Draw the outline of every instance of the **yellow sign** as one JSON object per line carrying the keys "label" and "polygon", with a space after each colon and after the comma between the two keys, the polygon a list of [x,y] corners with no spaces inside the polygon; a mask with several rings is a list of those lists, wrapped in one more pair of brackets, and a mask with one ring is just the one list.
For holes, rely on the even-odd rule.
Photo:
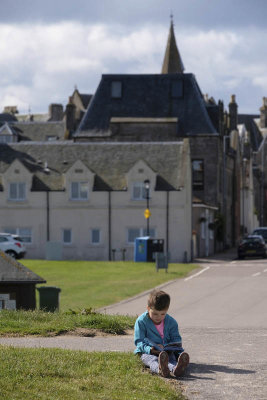
{"label": "yellow sign", "polygon": [[147,209],[144,211],[144,215],[147,220],[151,215],[151,213],[149,209]]}

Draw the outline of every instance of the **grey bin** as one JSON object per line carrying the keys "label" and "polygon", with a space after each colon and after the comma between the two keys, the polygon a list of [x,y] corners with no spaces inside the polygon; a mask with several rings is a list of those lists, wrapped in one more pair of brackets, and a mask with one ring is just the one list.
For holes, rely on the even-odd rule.
{"label": "grey bin", "polygon": [[51,312],[58,311],[59,309],[59,296],[61,289],[57,287],[49,286],[44,286],[36,288],[39,292],[39,305],[40,309],[46,311]]}

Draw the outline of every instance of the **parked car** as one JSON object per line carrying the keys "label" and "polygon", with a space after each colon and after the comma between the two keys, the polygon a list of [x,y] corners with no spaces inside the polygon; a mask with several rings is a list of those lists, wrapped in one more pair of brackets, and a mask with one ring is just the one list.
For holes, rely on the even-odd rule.
{"label": "parked car", "polygon": [[261,235],[264,239],[267,244],[267,227],[259,227],[257,228],[253,231],[252,235]]}
{"label": "parked car", "polygon": [[0,233],[0,251],[2,251],[14,258],[15,258],[19,259],[24,257],[26,253],[26,249],[21,238],[20,239],[17,235],[13,235],[5,233]]}
{"label": "parked car", "polygon": [[254,257],[261,257],[266,258],[267,256],[267,246],[262,236],[260,235],[250,235],[248,236],[242,240],[238,247],[238,258],[241,259],[251,256]]}

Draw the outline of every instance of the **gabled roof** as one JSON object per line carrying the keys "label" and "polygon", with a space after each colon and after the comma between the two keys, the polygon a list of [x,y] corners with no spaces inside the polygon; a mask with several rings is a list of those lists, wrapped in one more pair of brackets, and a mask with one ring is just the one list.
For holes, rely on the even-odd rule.
{"label": "gabled roof", "polygon": [[167,44],[161,73],[164,74],[179,73],[183,73],[184,69],[184,66],[176,43],[173,24],[173,20],[171,19],[170,29],[169,32]]}
{"label": "gabled roof", "polygon": [[82,103],[84,107],[84,109],[88,109],[87,108],[93,96],[92,94],[80,94],[80,96]]}
{"label": "gabled roof", "polygon": [[33,283],[37,284],[42,283],[46,283],[46,281],[42,278],[33,272],[11,257],[0,251],[0,285],[4,284],[25,283]]}
{"label": "gabled roof", "polygon": [[10,124],[6,122],[5,124],[0,127],[0,135],[9,135],[11,136],[16,135],[18,134],[16,130],[9,125]]}
{"label": "gabled roof", "polygon": [[[156,190],[177,190],[184,185],[184,170],[187,160],[185,156],[189,150],[188,140],[177,142],[145,142],[119,143],[115,142],[103,143],[74,143],[70,141],[60,142],[22,142],[10,145],[0,145],[0,174],[3,174],[17,158],[33,175],[32,191],[62,191],[66,189],[64,175],[78,159],[95,175],[93,190],[101,191],[114,190],[125,190],[127,186],[127,173],[139,160],[143,160],[158,175]],[[44,168],[47,162],[47,169]]]}
{"label": "gabled roof", "polygon": [[259,119],[259,115],[242,114],[238,114],[238,124],[243,124],[246,126],[246,130],[250,132],[250,136],[251,144],[253,151],[257,151],[258,150],[263,138],[261,133],[255,121],[255,119]]}
{"label": "gabled roof", "polygon": [[[110,126],[111,118],[117,117],[146,118],[178,118],[177,129],[177,138],[189,135],[195,135],[203,133],[207,134],[209,133],[216,134],[217,132],[211,121],[207,111],[205,101],[193,74],[180,74],[139,75],[103,75],[101,81],[74,137],[80,137],[101,136],[106,137],[110,136]],[[113,81],[119,81],[122,85],[122,94],[121,98],[111,98],[111,86]],[[160,139],[164,141],[164,136]]]}

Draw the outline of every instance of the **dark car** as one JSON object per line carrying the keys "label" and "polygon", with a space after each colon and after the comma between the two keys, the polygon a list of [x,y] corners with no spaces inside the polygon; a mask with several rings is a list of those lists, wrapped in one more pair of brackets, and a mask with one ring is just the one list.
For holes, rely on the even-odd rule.
{"label": "dark car", "polygon": [[258,235],[250,235],[245,238],[241,242],[238,247],[238,259],[242,259],[246,257],[261,257],[266,258],[267,256],[267,247],[265,242],[262,236]]}
{"label": "dark car", "polygon": [[261,235],[264,239],[267,244],[267,227],[259,227],[255,229],[252,233],[252,235]]}

